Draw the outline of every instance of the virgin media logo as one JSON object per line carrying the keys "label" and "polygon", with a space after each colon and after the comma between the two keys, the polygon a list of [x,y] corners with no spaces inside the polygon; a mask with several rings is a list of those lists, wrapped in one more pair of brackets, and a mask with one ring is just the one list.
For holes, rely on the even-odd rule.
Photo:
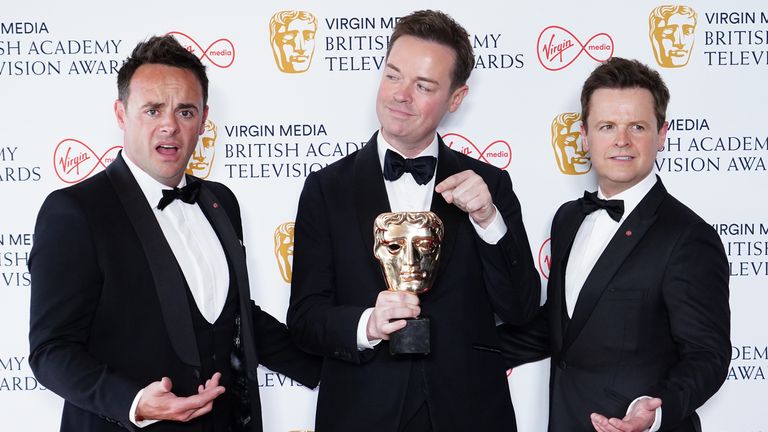
{"label": "virgin media logo", "polygon": [[201,60],[206,60],[215,66],[222,68],[229,68],[233,63],[235,59],[235,48],[233,44],[229,39],[223,38],[218,39],[204,48],[190,36],[184,33],[175,31],[171,31],[166,35],[173,35],[187,50],[195,55]]}
{"label": "virgin media logo", "polygon": [[477,145],[464,136],[456,133],[448,133],[442,137],[447,146],[464,154],[502,169],[506,169],[511,164],[512,158],[512,150],[510,145],[507,141],[501,140],[496,140],[483,147]]}
{"label": "virgin media logo", "polygon": [[551,239],[547,238],[541,246],[539,251],[538,258],[538,262],[539,270],[542,275],[545,279],[549,279],[549,277],[551,266]]}
{"label": "virgin media logo", "polygon": [[113,146],[100,155],[96,153],[93,149],[81,141],[69,138],[63,140],[58,143],[54,151],[53,161],[54,169],[57,175],[63,182],[72,184],[77,183],[87,178],[98,169],[103,169],[115,159],[122,146]]}
{"label": "virgin media logo", "polygon": [[565,28],[558,26],[549,26],[540,33],[537,42],[537,55],[540,63],[546,70],[557,71],[565,68],[570,65],[583,53],[598,62],[605,62],[612,57],[614,50],[613,38],[606,33],[599,33],[594,35],[582,44],[576,36]]}

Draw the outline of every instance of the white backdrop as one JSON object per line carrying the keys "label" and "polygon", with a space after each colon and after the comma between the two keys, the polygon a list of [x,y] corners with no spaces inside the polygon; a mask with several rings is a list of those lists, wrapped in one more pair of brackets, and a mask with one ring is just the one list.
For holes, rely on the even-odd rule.
{"label": "white backdrop", "polygon": [[[764,120],[768,86],[768,10],[761,0],[687,1],[698,14],[687,66],[662,68],[655,60],[649,30],[649,15],[662,1],[613,2],[603,1],[524,3],[395,0],[385,3],[327,1],[181,2],[175,0],[118,4],[36,1],[4,3],[0,20],[0,200],[5,208],[0,224],[0,425],[2,431],[57,431],[62,400],[35,381],[26,360],[30,280],[26,266],[37,210],[48,192],[79,181],[103,169],[122,142],[111,108],[116,95],[115,71],[137,42],[151,35],[171,32],[204,60],[210,76],[210,118],[217,131],[206,158],[212,169],[196,172],[232,187],[242,206],[253,298],[271,313],[284,321],[290,286],[281,275],[273,241],[276,227],[293,219],[305,175],[359,148],[377,128],[374,101],[387,40],[394,19],[418,8],[440,8],[455,17],[471,33],[478,59],[467,99],[457,113],[447,117],[439,131],[458,149],[509,171],[521,202],[532,249],[545,283],[548,270],[548,233],[553,213],[561,203],[595,188],[595,176],[561,172],[552,143],[552,120],[561,113],[578,112],[580,85],[598,61],[612,55],[636,58],[660,70],[673,95],[667,115],[673,121],[666,148],[656,162],[667,189],[718,228],[731,261],[732,369],[722,389],[700,411],[705,431],[768,431],[764,413],[768,348],[766,308],[768,272],[768,226],[767,201],[768,126]],[[261,373],[265,430],[277,432],[312,429],[316,394],[265,368]],[[312,12],[317,22],[311,66],[303,74],[279,71],[270,46],[269,17],[282,9]],[[509,380],[521,432],[546,430],[548,362],[544,361],[513,370]]]}

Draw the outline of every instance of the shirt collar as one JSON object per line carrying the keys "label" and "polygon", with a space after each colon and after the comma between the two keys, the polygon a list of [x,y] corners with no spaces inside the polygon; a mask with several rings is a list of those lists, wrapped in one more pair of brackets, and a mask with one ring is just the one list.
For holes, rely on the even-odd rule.
{"label": "shirt collar", "polygon": [[[652,172],[638,183],[624,191],[620,192],[609,199],[624,200],[624,212],[621,220],[623,221],[634,209],[657,182],[657,177],[655,173]],[[598,198],[606,199],[602,191],[598,185]]]}
{"label": "shirt collar", "polygon": [[[162,197],[162,190],[171,188],[154,179],[147,173],[140,168],[123,152],[123,158],[131,173],[134,177],[148,202],[153,209],[156,209],[159,202]],[[186,176],[182,176],[181,180],[177,186],[180,188],[186,185]]]}
{"label": "shirt collar", "polygon": [[[383,168],[386,150],[391,150],[404,157],[405,157],[402,153],[397,150],[386,141],[380,130],[377,136],[377,150],[380,164]],[[436,132],[432,141],[422,152],[421,152],[415,157],[428,156],[433,156],[437,158],[439,151],[438,138]]]}

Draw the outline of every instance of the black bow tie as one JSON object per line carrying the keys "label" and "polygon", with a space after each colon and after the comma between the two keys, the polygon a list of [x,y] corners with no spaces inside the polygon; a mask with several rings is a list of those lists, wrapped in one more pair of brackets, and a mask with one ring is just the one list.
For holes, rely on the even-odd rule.
{"label": "black bow tie", "polygon": [[162,190],[163,197],[160,200],[157,207],[161,211],[176,199],[179,199],[186,203],[192,204],[196,202],[200,188],[200,182],[195,181],[189,183],[185,186],[181,188],[167,189]]}
{"label": "black bow tie", "polygon": [[611,218],[617,222],[619,222],[624,212],[624,204],[623,200],[605,200],[597,197],[597,192],[590,193],[585,191],[584,195],[581,201],[582,208],[585,214],[589,214],[597,210],[602,209],[606,210]]}
{"label": "black bow tie", "polygon": [[385,154],[383,173],[385,179],[391,181],[399,179],[405,172],[409,172],[419,185],[425,185],[431,180],[434,174],[437,159],[432,156],[423,156],[412,159],[407,159],[395,152],[387,150]]}

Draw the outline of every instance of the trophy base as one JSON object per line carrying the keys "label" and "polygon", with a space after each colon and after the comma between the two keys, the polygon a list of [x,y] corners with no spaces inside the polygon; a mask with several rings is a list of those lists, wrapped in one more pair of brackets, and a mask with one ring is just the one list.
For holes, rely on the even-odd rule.
{"label": "trophy base", "polygon": [[389,340],[390,354],[421,354],[425,355],[430,353],[430,336],[429,319],[424,317],[419,318],[407,319],[407,323],[405,327],[391,334]]}

